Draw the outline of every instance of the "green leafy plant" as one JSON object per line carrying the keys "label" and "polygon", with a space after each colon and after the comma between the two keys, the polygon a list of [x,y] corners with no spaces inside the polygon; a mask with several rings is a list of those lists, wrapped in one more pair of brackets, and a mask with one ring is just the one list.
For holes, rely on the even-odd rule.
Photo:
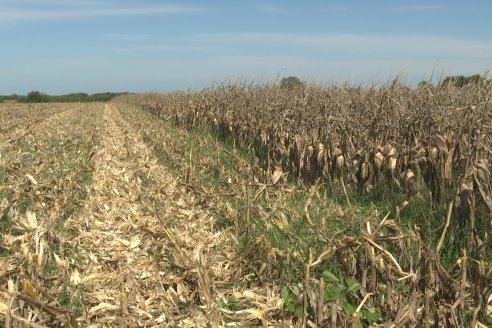
{"label": "green leafy plant", "polygon": [[293,315],[297,317],[301,317],[303,313],[303,308],[304,310],[302,299],[303,287],[302,283],[300,283],[291,287],[287,286],[284,286],[281,291],[281,296],[284,301],[284,308]]}
{"label": "green leafy plant", "polygon": [[84,306],[84,293],[87,292],[87,288],[82,284],[76,285],[70,284],[64,286],[60,294],[58,295],[57,299],[61,306],[65,306],[72,310],[77,318],[82,315]]}
{"label": "green leafy plant", "polygon": [[218,304],[220,308],[227,309],[233,311],[238,311],[242,309],[242,308],[240,304],[237,299],[233,296],[231,296],[227,298],[227,299],[219,301],[219,304]]}
{"label": "green leafy plant", "polygon": [[[326,283],[325,288],[325,300],[334,305],[338,300],[341,307],[349,316],[353,316],[357,309],[357,292],[359,291],[360,287],[359,283],[354,279],[348,278],[344,280],[340,279],[330,271],[324,271],[322,275]],[[380,314],[367,309],[361,309],[357,314],[358,316],[366,321],[370,324],[379,320]]]}

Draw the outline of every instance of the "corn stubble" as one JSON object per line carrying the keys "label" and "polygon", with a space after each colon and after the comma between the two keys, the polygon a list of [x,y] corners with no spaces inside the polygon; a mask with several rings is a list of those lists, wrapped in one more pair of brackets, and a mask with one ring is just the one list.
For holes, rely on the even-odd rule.
{"label": "corn stubble", "polygon": [[[303,184],[341,186],[350,204],[347,189],[369,194],[382,185],[387,192],[428,199],[430,208],[446,208],[436,245],[419,226],[403,228],[399,213],[409,202],[403,204],[377,224],[366,222],[359,237],[347,236],[326,243],[326,250],[306,261],[302,295],[297,298],[304,305],[303,315],[296,318],[298,324],[313,326],[356,326],[369,324],[362,311],[375,311],[381,316],[372,326],[410,326],[485,327],[486,323],[492,324],[492,266],[483,252],[490,249],[492,230],[492,107],[491,103],[492,89],[490,84],[471,85],[460,89],[450,86],[428,86],[412,90],[396,80],[383,87],[356,88],[345,86],[320,87],[308,86],[292,90],[282,89],[274,84],[266,86],[225,85],[195,93],[143,94],[120,97],[116,101],[141,107],[158,117],[169,120],[187,128],[208,127],[222,138],[233,138],[236,144],[255,153],[256,175],[243,177],[243,186],[258,185],[292,188],[284,181],[288,178]],[[313,273],[329,259],[336,259],[347,276],[359,282],[360,288],[355,296],[356,310],[350,314],[337,302],[331,303],[324,298],[325,281]],[[266,239],[256,242],[258,267],[268,266],[274,280],[277,270],[270,267],[279,263],[270,259],[283,256],[281,251],[272,248]],[[442,249],[462,240],[460,255],[451,265],[442,265]],[[254,195],[243,194],[246,199],[256,198],[266,187]],[[306,206],[306,212],[314,194],[313,190]],[[304,217],[310,222],[309,214]]]}
{"label": "corn stubble", "polygon": [[85,189],[91,169],[90,157],[92,149],[97,142],[95,133],[87,132],[94,129],[98,119],[99,105],[49,104],[1,105],[0,113],[6,113],[0,119],[8,124],[0,138],[0,320],[0,326],[13,327],[76,326],[75,318],[72,311],[58,300],[59,292],[67,283],[65,272],[58,267],[58,263],[64,262],[64,248],[67,244],[67,232],[63,228],[64,220],[78,209],[85,195]]}

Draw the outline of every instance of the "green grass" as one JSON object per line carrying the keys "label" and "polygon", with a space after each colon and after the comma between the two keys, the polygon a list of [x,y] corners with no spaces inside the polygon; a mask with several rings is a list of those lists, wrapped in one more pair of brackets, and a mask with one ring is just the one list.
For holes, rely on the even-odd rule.
{"label": "green grass", "polygon": [[76,285],[70,284],[63,287],[57,298],[57,300],[61,306],[73,311],[73,314],[75,318],[81,317],[85,308],[83,303],[83,299],[84,299],[83,295],[88,289],[82,284]]}

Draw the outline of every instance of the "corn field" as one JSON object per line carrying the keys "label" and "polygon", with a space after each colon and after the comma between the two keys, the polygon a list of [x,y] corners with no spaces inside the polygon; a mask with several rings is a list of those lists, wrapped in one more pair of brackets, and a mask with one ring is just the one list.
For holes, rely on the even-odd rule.
{"label": "corn field", "polygon": [[[235,145],[253,152],[255,164],[262,169],[248,183],[261,181],[265,186],[273,186],[287,180],[314,187],[322,184],[341,187],[367,195],[382,187],[386,193],[425,198],[430,207],[444,211],[435,244],[417,227],[410,231],[403,231],[399,217],[385,218],[375,227],[367,223],[362,229],[362,237],[346,237],[337,242],[316,258],[310,254],[301,290],[296,287],[285,290],[284,307],[297,300],[304,307],[296,314],[301,325],[335,326],[339,325],[357,327],[362,322],[372,324],[370,320],[360,321],[362,308],[377,309],[382,316],[382,322],[392,323],[391,327],[410,326],[442,327],[485,326],[478,320],[490,320],[492,296],[491,291],[492,267],[487,260],[492,233],[492,84],[469,85],[459,89],[450,85],[431,86],[412,89],[396,80],[382,87],[317,86],[313,85],[287,90],[273,84],[260,86],[239,84],[219,86],[200,92],[180,92],[165,94],[140,94],[121,97],[114,101],[145,109],[155,116],[189,129],[206,127],[222,139],[232,139]],[[341,311],[340,299],[325,303],[326,284],[337,284],[331,275],[320,278],[311,276],[313,269],[330,256],[336,256],[348,276],[360,282],[361,290],[355,297],[360,305],[353,311]],[[440,263],[440,253],[446,246],[447,234],[453,234],[451,243],[456,242],[462,253],[450,268]],[[268,245],[262,248],[268,256],[275,252]],[[415,246],[418,250],[417,255],[408,255]]]}
{"label": "corn field", "polygon": [[[491,214],[492,210],[491,162],[492,158],[492,87],[488,85],[471,86],[461,89],[451,87],[428,87],[412,90],[395,81],[391,85],[381,88],[318,87],[314,86],[286,91],[275,86],[261,87],[227,86],[196,93],[148,94],[131,96],[123,100],[141,106],[158,116],[173,120],[184,127],[208,126],[222,137],[232,136],[242,147],[254,148],[259,164],[270,174],[285,172],[305,181],[333,181],[339,178],[363,191],[371,191],[379,183],[387,183],[402,192],[412,192],[425,185],[434,203],[447,205],[452,201],[452,206],[468,213],[476,202],[482,202]],[[488,219],[488,232],[492,228]]]}

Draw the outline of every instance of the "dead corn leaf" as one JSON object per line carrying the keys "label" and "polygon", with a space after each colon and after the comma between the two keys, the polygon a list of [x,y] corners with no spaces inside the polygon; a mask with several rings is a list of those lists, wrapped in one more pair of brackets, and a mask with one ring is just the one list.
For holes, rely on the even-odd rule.
{"label": "dead corn leaf", "polygon": [[141,241],[140,239],[135,237],[135,238],[132,239],[130,243],[130,249],[132,249],[136,248],[140,245]]}
{"label": "dead corn leaf", "polygon": [[89,309],[88,313],[91,316],[97,315],[105,312],[118,310],[120,307],[116,305],[107,303],[101,303]]}
{"label": "dead corn leaf", "polygon": [[75,285],[79,285],[81,282],[81,278],[79,273],[77,269],[75,270],[74,270],[70,276],[70,282]]}
{"label": "dead corn leaf", "polygon": [[276,168],[272,175],[272,184],[274,185],[278,183],[282,177],[283,175],[282,169],[278,167],[276,167]]}
{"label": "dead corn leaf", "polygon": [[487,300],[486,301],[486,307],[485,311],[486,315],[486,319],[489,324],[492,324],[492,291],[491,291],[488,296]]}
{"label": "dead corn leaf", "polygon": [[27,230],[34,230],[38,228],[39,226],[36,218],[36,214],[30,211],[27,211],[26,213],[26,217],[20,220],[20,222],[23,228]]}
{"label": "dead corn leaf", "polygon": [[8,305],[0,301],[0,313],[5,315],[9,309]]}
{"label": "dead corn leaf", "polygon": [[28,174],[25,175],[28,180],[29,180],[31,184],[35,186],[39,184],[38,183],[34,178],[32,175]]}

